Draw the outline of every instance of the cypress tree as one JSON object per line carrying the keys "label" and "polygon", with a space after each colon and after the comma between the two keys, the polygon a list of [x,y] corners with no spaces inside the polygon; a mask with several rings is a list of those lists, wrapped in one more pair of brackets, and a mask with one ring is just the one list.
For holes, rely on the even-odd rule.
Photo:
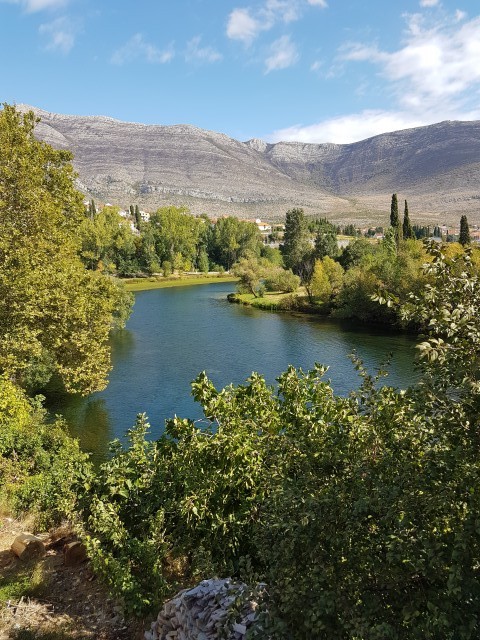
{"label": "cypress tree", "polygon": [[135,205],[134,216],[135,214],[135,225],[138,231],[139,229],[140,231],[141,221],[141,217],[139,207],[138,205]]}
{"label": "cypress tree", "polygon": [[471,240],[470,236],[469,227],[466,215],[462,215],[460,222],[460,229],[459,242],[464,246],[470,244]]}
{"label": "cypress tree", "polygon": [[397,195],[395,192],[392,196],[391,205],[390,222],[390,226],[395,229],[399,226],[398,206],[398,202]]}
{"label": "cypress tree", "polygon": [[403,239],[413,239],[416,237],[410,222],[409,215],[407,200],[405,200],[405,204],[403,224]]}

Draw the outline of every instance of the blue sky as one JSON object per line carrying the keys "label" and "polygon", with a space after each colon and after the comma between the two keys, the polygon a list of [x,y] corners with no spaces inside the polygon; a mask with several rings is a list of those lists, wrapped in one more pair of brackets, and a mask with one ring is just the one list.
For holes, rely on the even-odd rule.
{"label": "blue sky", "polygon": [[105,115],[123,120],[161,124],[186,123],[221,132],[243,141],[255,137],[270,141],[287,140],[348,143],[381,133],[451,119],[480,119],[480,0],[135,0],[0,0],[0,101],[31,104],[55,113]]}

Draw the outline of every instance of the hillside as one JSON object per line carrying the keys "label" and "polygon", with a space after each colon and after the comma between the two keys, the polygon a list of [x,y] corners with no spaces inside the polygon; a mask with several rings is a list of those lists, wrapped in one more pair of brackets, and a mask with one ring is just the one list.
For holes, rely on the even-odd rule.
{"label": "hillside", "polygon": [[123,122],[100,116],[70,116],[50,113],[20,104],[22,110],[33,108],[41,119],[37,129],[39,137],[58,148],[68,148],[73,150],[81,187],[89,197],[125,205],[136,202],[151,209],[166,204],[186,204],[194,213],[225,214],[279,218],[292,206],[302,206],[307,213],[326,215],[332,220],[364,223],[386,220],[391,194],[397,192],[400,200],[408,198],[412,218],[426,222],[457,222],[460,215],[465,212],[472,222],[480,222],[478,207],[480,196],[480,122],[443,122],[434,125],[384,134],[353,144],[312,144],[285,142],[268,144],[260,140],[241,142],[222,134],[187,125],[162,126]]}

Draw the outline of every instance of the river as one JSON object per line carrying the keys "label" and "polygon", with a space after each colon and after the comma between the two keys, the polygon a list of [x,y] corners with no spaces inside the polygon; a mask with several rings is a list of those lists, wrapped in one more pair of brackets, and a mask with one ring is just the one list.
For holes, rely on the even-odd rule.
{"label": "river", "polygon": [[132,426],[138,413],[145,411],[152,426],[152,437],[157,437],[162,432],[165,419],[174,415],[196,419],[202,417],[201,408],[190,396],[190,382],[204,369],[218,387],[241,383],[254,371],[262,373],[268,382],[274,384],[276,378],[290,364],[308,370],[316,362],[329,366],[328,375],[337,394],[345,394],[359,385],[359,379],[348,356],[355,350],[372,374],[379,367],[389,352],[394,354],[388,383],[403,388],[413,380],[414,341],[409,336],[319,319],[311,316],[266,312],[227,302],[226,296],[235,286],[226,282],[208,285],[161,289],[136,293],[134,309],[125,329],[115,333],[111,340],[113,367],[107,389],[86,398],[51,393],[46,404],[50,411],[64,416],[73,434],[80,438],[83,448],[99,456],[105,455],[110,440],[123,437],[126,430]]}

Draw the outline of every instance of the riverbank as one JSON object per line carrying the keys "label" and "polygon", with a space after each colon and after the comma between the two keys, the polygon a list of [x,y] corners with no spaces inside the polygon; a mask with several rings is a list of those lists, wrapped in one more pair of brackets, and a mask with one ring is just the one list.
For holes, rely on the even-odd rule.
{"label": "riverbank", "polygon": [[219,275],[221,274],[213,275],[194,274],[194,275],[171,276],[167,277],[161,276],[155,276],[144,278],[130,278],[122,279],[126,287],[127,291],[134,292],[173,287],[187,286],[209,284],[221,282],[235,282],[239,279],[231,274]]}
{"label": "riverbank", "polygon": [[328,308],[324,305],[313,304],[309,302],[307,294],[302,286],[297,293],[266,292],[263,296],[255,297],[251,294],[230,293],[227,297],[230,302],[245,305],[264,310],[273,311],[294,311],[320,315],[327,318],[329,314]]}

